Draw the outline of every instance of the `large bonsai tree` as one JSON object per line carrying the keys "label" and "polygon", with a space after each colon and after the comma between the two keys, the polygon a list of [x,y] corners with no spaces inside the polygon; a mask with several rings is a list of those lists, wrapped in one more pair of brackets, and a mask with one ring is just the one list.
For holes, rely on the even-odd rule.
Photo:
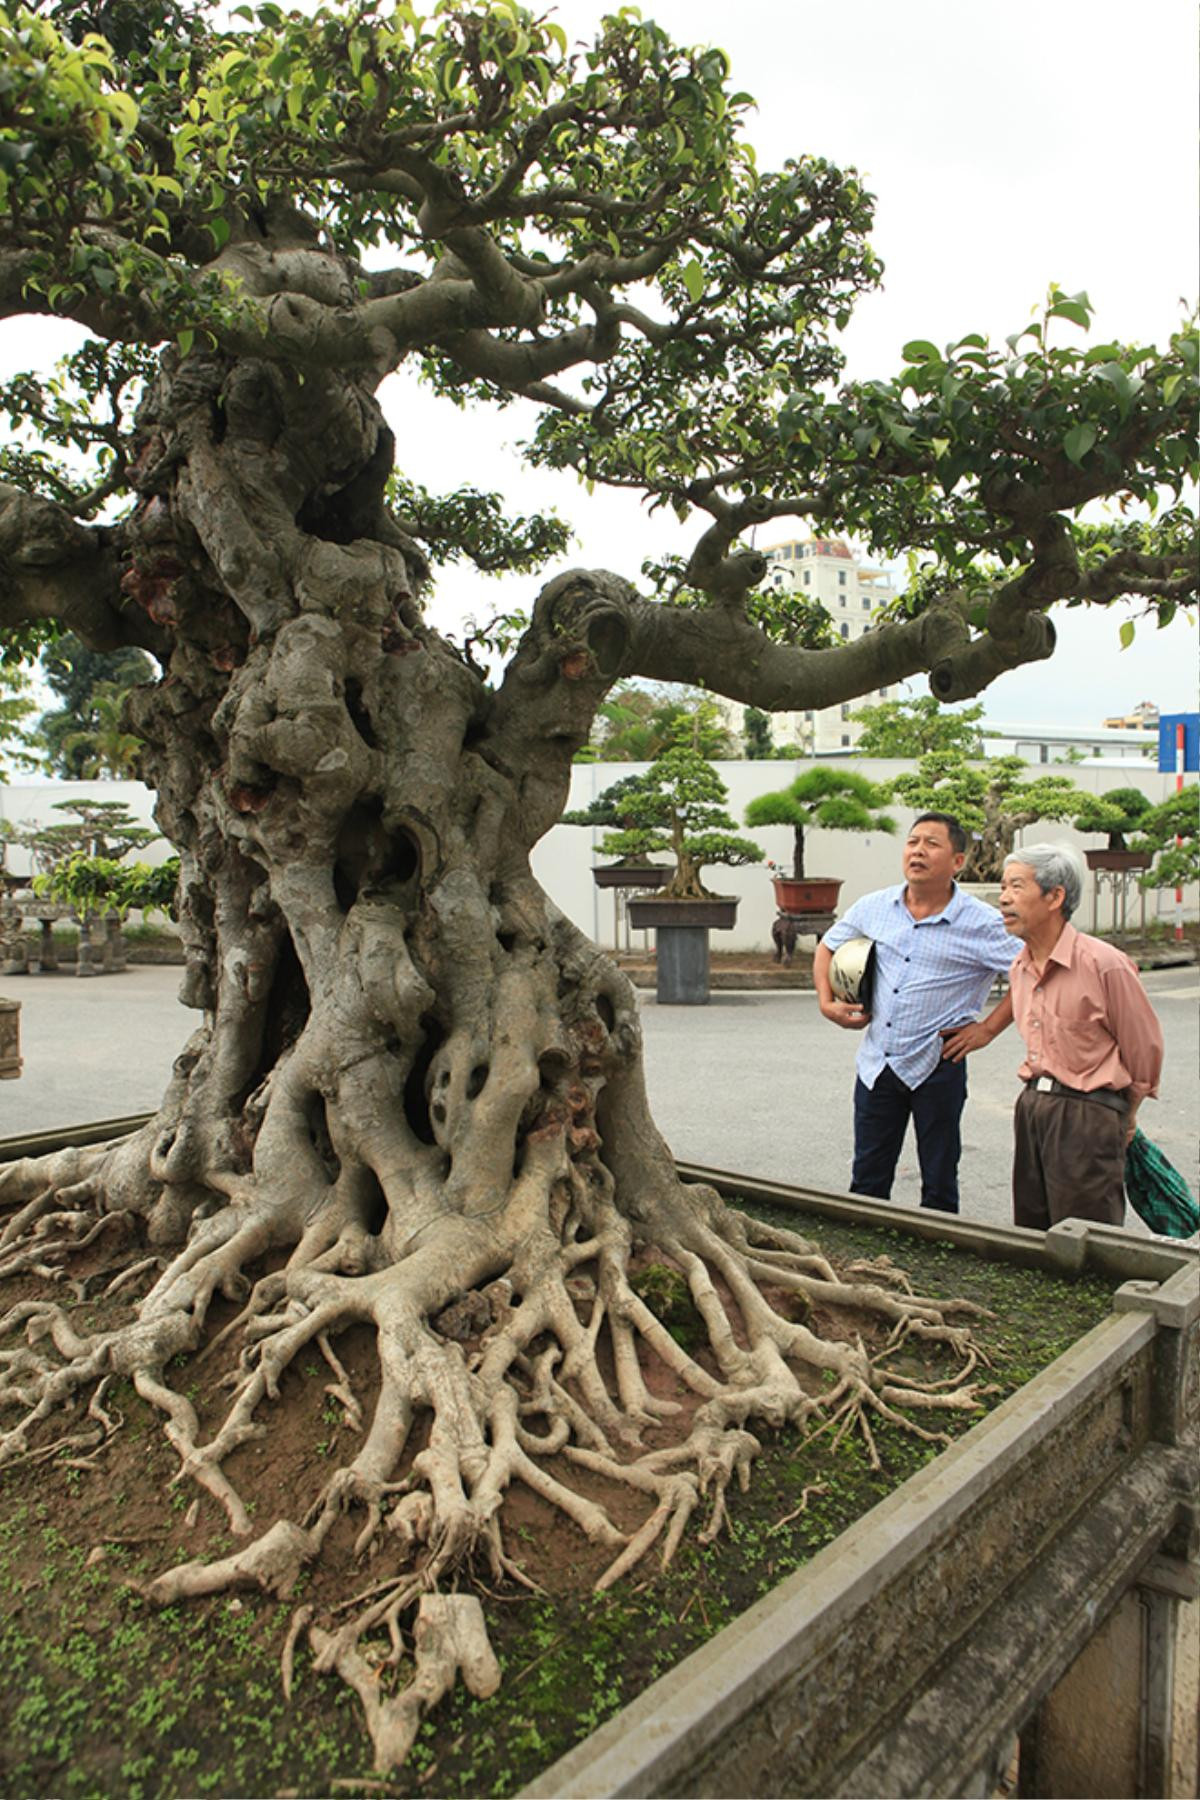
{"label": "large bonsai tree", "polygon": [[801,773],[785,788],[754,797],[746,806],[745,821],[751,829],[783,824],[794,828],[793,877],[799,881],[805,878],[805,833],[810,829],[895,832],[895,822],[883,808],[888,801],[888,790],[851,771],[815,767]]}
{"label": "large bonsai tree", "polygon": [[933,752],[921,759],[916,769],[893,778],[892,795],[917,811],[943,811],[954,815],[973,838],[959,879],[969,882],[998,882],[1005,858],[1014,847],[1018,831],[1039,821],[1068,819],[1081,807],[1082,793],[1067,776],[1040,774],[1025,780],[1026,763],[1014,755],[972,763],[955,751]]}
{"label": "large bonsai tree", "polygon": [[[974,1404],[968,1369],[920,1392],[848,1334],[835,1340],[786,1317],[763,1294],[804,1294],[823,1320],[844,1300],[964,1350],[941,1305],[871,1286],[841,1287],[811,1246],[728,1213],[708,1188],[683,1185],[647,1110],[633,991],[536,886],[529,853],[563,808],[572,758],[617,680],[685,680],[766,711],[822,708],[926,672],[940,700],[970,699],[1000,672],[1052,652],[1051,606],[1136,594],[1162,609],[1196,597],[1187,509],[1085,530],[1076,515],[1103,495],[1145,497],[1193,471],[1197,343],[1185,330],[1167,350],[1076,343],[1088,302],[1053,290],[1044,317],[1010,342],[909,343],[897,378],[829,396],[841,364],[832,336],[878,274],[863,183],[815,155],[758,171],[720,50],[681,50],[630,8],[604,21],[587,51],[509,0],[436,11],[357,0],[300,16],[265,0],[224,11],[179,0],[3,0],[0,20],[0,315],[71,319],[88,334],[63,371],[23,375],[1,397],[18,430],[0,453],[0,627],[24,650],[54,624],[96,651],[142,648],[163,672],[128,703],[163,828],[181,854],[178,911],[196,1023],[154,1121],[125,1140],[9,1168],[2,1271],[23,1283],[0,1376],[4,1459],[20,1467],[109,1374],[134,1382],[236,1543],[197,1551],[147,1590],[162,1601],[247,1582],[282,1594],[351,1527],[375,1568],[340,1607],[298,1614],[319,1662],[359,1691],[384,1768],[405,1753],[422,1705],[464,1669],[481,1688],[498,1679],[468,1572],[513,1573],[501,1503],[520,1479],[612,1553],[606,1583],[658,1543],[669,1556],[703,1493],[718,1531],[728,1486],[755,1454],[754,1425],[843,1415],[844,1426]],[[431,567],[459,555],[491,570],[532,569],[563,544],[553,520],[506,520],[486,495],[433,495],[420,484],[420,443],[380,390],[405,365],[445,397],[447,429],[469,432],[456,406],[521,397],[533,413],[532,460],[628,489],[703,526],[683,563],[663,557],[650,592],[617,573],[564,570],[542,587],[495,682],[425,616]],[[769,593],[749,529],[782,518],[927,555],[935,570],[895,618],[850,644],[819,646]],[[233,1457],[305,1380],[309,1354],[325,1358],[359,1443],[349,1461],[252,1518]],[[630,1284],[630,1261],[650,1245],[685,1275],[711,1340],[701,1356],[680,1348]],[[87,1244],[93,1281],[107,1260],[133,1271],[89,1324],[24,1286]],[[335,1346],[347,1326],[373,1327],[378,1378],[365,1416]],[[602,1479],[645,1517],[625,1530],[582,1485]],[[669,1419],[647,1365],[667,1370],[695,1404]],[[414,1608],[417,1680],[396,1686]],[[218,1332],[208,1317],[218,1295],[236,1303]],[[122,1232],[95,1233],[94,1214],[122,1214]]]}

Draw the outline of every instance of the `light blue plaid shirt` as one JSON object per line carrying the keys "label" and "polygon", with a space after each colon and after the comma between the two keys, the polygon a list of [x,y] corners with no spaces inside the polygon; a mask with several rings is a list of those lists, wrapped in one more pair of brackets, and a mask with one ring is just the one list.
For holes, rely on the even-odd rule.
{"label": "light blue plaid shirt", "polygon": [[910,1089],[932,1075],[941,1058],[941,1031],[975,1020],[995,976],[1008,971],[1014,959],[1014,945],[997,910],[956,887],[943,913],[915,920],[904,903],[904,883],[861,897],[824,935],[822,943],[832,952],[848,939],[865,935],[876,944],[871,1023],[864,1032],[856,1063],[858,1077],[871,1089],[886,1063]]}

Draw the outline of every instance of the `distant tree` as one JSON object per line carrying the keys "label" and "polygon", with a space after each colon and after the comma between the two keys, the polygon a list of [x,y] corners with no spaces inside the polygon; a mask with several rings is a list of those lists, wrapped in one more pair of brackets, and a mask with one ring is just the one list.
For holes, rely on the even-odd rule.
{"label": "distant tree", "polygon": [[597,723],[587,745],[576,754],[576,761],[651,761],[672,743],[694,742],[706,758],[736,755],[734,743],[714,702],[698,690],[669,690],[622,683],[597,710]]}
{"label": "distant tree", "polygon": [[73,816],[59,823],[43,825],[26,824],[10,828],[8,835],[11,841],[30,851],[36,873],[49,874],[72,857],[119,862],[132,851],[159,839],[160,834],[152,828],[142,826],[123,804],[117,802],[72,800],[55,803],[52,810]]}
{"label": "distant tree", "polygon": [[33,769],[37,767],[33,735],[27,723],[37,710],[36,702],[30,696],[28,675],[20,664],[0,661],[0,782],[9,781],[11,769]]}
{"label": "distant tree", "polygon": [[1015,755],[972,764],[957,751],[933,752],[922,758],[916,770],[896,777],[891,784],[892,795],[917,811],[943,811],[954,815],[974,838],[959,878],[966,881],[994,881],[1000,878],[1005,856],[1013,849],[1017,831],[1041,820],[1069,819],[1081,805],[1082,791],[1066,776],[1039,775],[1029,782],[1022,778],[1027,765]]}
{"label": "distant tree", "polygon": [[59,698],[61,705],[42,714],[36,732],[45,752],[46,771],[66,779],[94,779],[97,775],[118,778],[133,772],[142,741],[122,724],[124,697],[133,686],[155,680],[158,671],[147,653],[133,646],[110,652],[93,651],[72,633],[65,633],[42,652],[41,667],[45,680]]}
{"label": "distant tree", "polygon": [[908,757],[917,758],[933,751],[957,751],[968,756],[982,755],[982,733],[979,722],[985,710],[980,703],[954,711],[947,710],[932,694],[901,701],[889,700],[861,708],[851,714],[851,720],[864,728],[854,750],[860,755],[899,758]]}
{"label": "distant tree", "polygon": [[793,877],[799,880],[805,877],[805,833],[810,829],[895,832],[895,822],[883,808],[887,804],[889,789],[849,770],[815,767],[800,774],[787,788],[754,797],[745,808],[745,823],[754,830],[773,825],[792,826],[794,834]]}
{"label": "distant tree", "polygon": [[770,760],[776,754],[770,715],[757,708],[749,707],[743,711],[743,732],[747,760]]}
{"label": "distant tree", "polygon": [[1168,888],[1187,885],[1200,880],[1200,785],[1195,783],[1178,791],[1166,800],[1142,814],[1138,821],[1138,834],[1129,848],[1153,852],[1157,856],[1153,867],[1142,876],[1140,885],[1145,888]]}

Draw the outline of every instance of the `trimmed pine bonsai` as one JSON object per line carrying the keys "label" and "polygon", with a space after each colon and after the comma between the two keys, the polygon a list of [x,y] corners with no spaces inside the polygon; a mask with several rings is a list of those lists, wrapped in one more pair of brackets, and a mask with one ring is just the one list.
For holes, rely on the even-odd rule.
{"label": "trimmed pine bonsai", "polygon": [[1080,832],[1103,832],[1107,834],[1107,851],[1123,852],[1130,848],[1126,841],[1127,836],[1140,828],[1144,817],[1153,808],[1150,799],[1138,789],[1126,787],[1110,790],[1101,795],[1088,795],[1072,824]]}
{"label": "trimmed pine bonsai", "polygon": [[895,832],[895,821],[883,809],[890,789],[858,774],[844,770],[815,767],[797,776],[786,788],[754,797],[745,808],[745,823],[754,830],[773,825],[791,825],[794,835],[792,879],[805,879],[805,832],[810,829]]}
{"label": "trimmed pine bonsai", "polygon": [[662,753],[643,776],[629,779],[619,802],[626,823],[621,829],[608,833],[599,846],[601,853],[630,861],[645,860],[655,852],[670,851],[675,857],[675,870],[660,891],[663,897],[682,899],[713,898],[700,882],[700,870],[710,865],[738,866],[762,861],[764,853],[757,844],[736,834],[735,822],[723,808],[728,790],[713,766],[694,748],[677,744]]}

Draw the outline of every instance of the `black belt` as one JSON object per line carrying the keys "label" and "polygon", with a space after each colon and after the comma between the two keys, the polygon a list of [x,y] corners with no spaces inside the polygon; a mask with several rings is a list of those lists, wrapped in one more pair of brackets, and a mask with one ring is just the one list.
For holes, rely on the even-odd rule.
{"label": "black belt", "polygon": [[1083,1090],[1072,1088],[1052,1077],[1044,1075],[1027,1078],[1026,1086],[1032,1091],[1083,1099],[1094,1102],[1123,1113],[1128,1111],[1128,1101],[1123,1093],[1111,1089]]}

